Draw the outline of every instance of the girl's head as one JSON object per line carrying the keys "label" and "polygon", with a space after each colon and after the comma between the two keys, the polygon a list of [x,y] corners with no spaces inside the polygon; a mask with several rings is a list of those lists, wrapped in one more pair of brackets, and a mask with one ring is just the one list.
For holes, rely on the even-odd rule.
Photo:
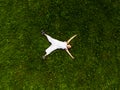
{"label": "girl's head", "polygon": [[69,45],[68,43],[67,48],[70,49],[71,47],[70,43]]}

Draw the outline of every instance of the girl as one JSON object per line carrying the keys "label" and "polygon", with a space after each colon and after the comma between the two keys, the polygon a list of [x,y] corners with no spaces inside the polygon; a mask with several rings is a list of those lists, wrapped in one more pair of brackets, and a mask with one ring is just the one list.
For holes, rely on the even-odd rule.
{"label": "girl", "polygon": [[43,31],[42,30],[42,34],[46,36],[48,40],[51,44],[45,51],[46,53],[43,57],[44,60],[45,58],[45,57],[55,50],[60,49],[66,50],[66,51],[70,56],[73,60],[74,58],[71,54],[68,49],[72,48],[71,47],[71,45],[69,44],[71,40],[77,36],[77,35],[72,36],[69,40],[65,41],[60,41],[56,39],[55,39],[48,35]]}

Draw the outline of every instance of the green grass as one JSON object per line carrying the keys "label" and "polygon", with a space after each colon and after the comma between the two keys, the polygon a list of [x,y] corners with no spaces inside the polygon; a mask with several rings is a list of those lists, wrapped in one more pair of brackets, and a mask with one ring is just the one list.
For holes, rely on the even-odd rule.
{"label": "green grass", "polygon": [[[120,88],[120,77],[119,79],[120,73],[120,40],[120,0],[0,0],[0,90],[119,90]],[[58,50],[49,55],[46,60],[43,60],[42,57],[45,53],[45,49],[49,46],[47,39],[41,35],[41,30],[45,30],[47,33],[53,37],[63,41],[68,39],[75,34],[79,35],[71,42],[72,48],[70,51],[75,57],[75,60],[72,60],[64,50]]]}

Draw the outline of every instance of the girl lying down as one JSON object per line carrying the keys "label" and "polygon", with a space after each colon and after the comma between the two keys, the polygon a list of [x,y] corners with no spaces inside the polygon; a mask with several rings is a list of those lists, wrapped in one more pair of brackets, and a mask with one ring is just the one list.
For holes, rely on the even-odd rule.
{"label": "girl lying down", "polygon": [[66,51],[70,56],[73,60],[74,58],[71,53],[70,53],[68,49],[72,48],[71,47],[71,45],[69,44],[71,40],[75,38],[77,35],[72,36],[69,40],[65,41],[60,41],[56,39],[55,39],[48,35],[43,31],[42,30],[42,34],[46,36],[48,40],[51,44],[45,51],[46,53],[43,57],[43,59],[45,59],[47,55],[48,55],[55,50],[60,49],[66,50]]}

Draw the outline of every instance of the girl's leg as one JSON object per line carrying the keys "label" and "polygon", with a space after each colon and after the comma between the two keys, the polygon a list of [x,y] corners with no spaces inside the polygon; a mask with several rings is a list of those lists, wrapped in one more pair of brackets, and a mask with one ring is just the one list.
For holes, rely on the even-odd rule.
{"label": "girl's leg", "polygon": [[42,58],[45,59],[47,55],[46,53]]}
{"label": "girl's leg", "polygon": [[47,34],[43,31],[41,31],[43,36],[44,35],[45,35],[50,43],[53,44],[57,42],[59,42],[59,40],[53,38]]}
{"label": "girl's leg", "polygon": [[55,50],[58,49],[52,45],[45,50],[46,53],[43,57],[44,60],[45,58],[45,57]]}
{"label": "girl's leg", "polygon": [[47,38],[50,43],[52,44],[53,43],[55,39],[50,36],[46,34],[44,34]]}

